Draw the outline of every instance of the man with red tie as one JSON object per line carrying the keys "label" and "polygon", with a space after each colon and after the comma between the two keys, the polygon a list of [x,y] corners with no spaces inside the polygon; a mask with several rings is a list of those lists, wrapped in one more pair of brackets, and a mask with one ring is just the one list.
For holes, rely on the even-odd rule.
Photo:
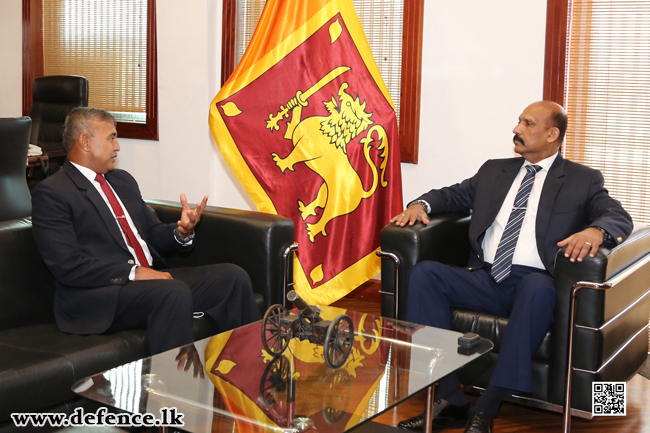
{"label": "man with red tie", "polygon": [[80,107],[73,110],[64,124],[63,143],[68,154],[61,170],[39,184],[32,193],[34,237],[45,263],[55,278],[54,312],[58,326],[62,331],[77,334],[94,334],[141,328],[147,328],[150,351],[154,354],[193,342],[192,325],[193,312],[204,312],[215,320],[221,332],[259,319],[260,315],[254,300],[250,278],[244,270],[232,264],[219,264],[188,268],[168,269],[160,253],[189,251],[192,247],[195,228],[207,203],[207,195],[192,211],[183,193],[181,199],[183,210],[176,224],[164,224],[151,212],[143,201],[136,181],[128,172],[114,168],[119,147],[114,117],[106,110]]}

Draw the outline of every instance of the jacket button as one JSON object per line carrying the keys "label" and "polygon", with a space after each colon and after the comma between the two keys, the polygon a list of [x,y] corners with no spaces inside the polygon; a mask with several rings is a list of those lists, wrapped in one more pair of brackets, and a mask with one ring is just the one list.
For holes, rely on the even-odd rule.
{"label": "jacket button", "polygon": [[468,270],[472,271],[470,270],[474,269],[472,267],[468,267]]}
{"label": "jacket button", "polygon": [[135,263],[133,259],[129,259],[131,260],[128,260],[128,264],[134,265]]}
{"label": "jacket button", "polygon": [[622,237],[618,237],[617,240],[619,243],[623,241]]}

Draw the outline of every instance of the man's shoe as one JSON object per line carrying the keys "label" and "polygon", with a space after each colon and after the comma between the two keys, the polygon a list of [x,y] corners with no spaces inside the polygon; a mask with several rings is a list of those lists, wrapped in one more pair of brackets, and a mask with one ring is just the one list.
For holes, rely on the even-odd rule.
{"label": "man's shoe", "polygon": [[421,428],[424,424],[425,420],[425,415],[421,414],[399,422],[398,425],[399,428],[406,429],[416,430]]}
{"label": "man's shoe", "polygon": [[[464,419],[468,412],[470,407],[469,403],[463,406],[456,406],[452,405],[447,401],[443,399],[439,399],[434,402],[432,410],[432,419],[442,418]],[[413,429],[411,430],[421,429],[425,422],[425,413],[399,422],[397,427],[404,429]]]}
{"label": "man's shoe", "polygon": [[493,424],[494,418],[486,413],[478,413],[473,411],[469,411],[469,415],[466,427],[464,433],[493,433]]}

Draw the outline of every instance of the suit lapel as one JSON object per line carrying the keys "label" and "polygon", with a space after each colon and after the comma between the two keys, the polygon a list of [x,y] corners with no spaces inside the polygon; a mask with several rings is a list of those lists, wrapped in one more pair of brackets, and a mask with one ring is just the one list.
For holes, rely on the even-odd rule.
{"label": "suit lapel", "polygon": [[565,166],[565,161],[561,155],[558,155],[555,160],[548,173],[542,190],[538,207],[536,221],[536,240],[542,261],[544,261],[543,250],[544,241],[555,199],[564,181],[565,174],[564,170]]}
{"label": "suit lapel", "polygon": [[485,220],[485,227],[480,228],[482,234],[495,220],[514,181],[518,173],[520,168],[524,161],[523,158],[518,158],[513,161],[505,165],[497,175],[493,188],[493,199],[490,201],[488,214]]}
{"label": "suit lapel", "polygon": [[92,204],[93,204],[105,225],[107,230],[118,244],[128,251],[121,232],[108,206],[99,193],[86,177],[73,165],[66,159],[63,165],[63,169],[77,187],[82,195],[85,195]]}

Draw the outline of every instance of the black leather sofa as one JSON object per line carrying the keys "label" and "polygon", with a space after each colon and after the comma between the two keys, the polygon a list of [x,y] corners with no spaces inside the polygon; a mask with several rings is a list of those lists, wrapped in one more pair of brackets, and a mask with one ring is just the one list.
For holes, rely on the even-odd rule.
{"label": "black leather sofa", "polygon": [[[70,389],[73,383],[82,378],[149,355],[145,331],[139,330],[103,335],[78,336],[59,332],[54,320],[52,303],[54,288],[53,278],[44,264],[34,242],[31,227],[31,219],[27,217],[0,222],[0,433],[14,430],[10,415],[14,412],[39,412],[43,411],[68,413],[81,403]],[[184,255],[167,257],[169,264],[173,267],[225,262],[234,263],[244,268],[251,277],[258,304],[262,312],[271,304],[281,303],[288,273],[283,267],[292,262],[286,257],[294,238],[293,222],[285,218],[268,214],[219,208],[208,206],[198,227],[194,250]],[[148,203],[163,222],[176,222],[180,213],[180,203],[154,201]],[[195,319],[194,333],[196,340],[216,334],[217,329],[212,318]]]}
{"label": "black leather sofa", "polygon": [[[601,246],[596,257],[573,263],[564,257],[564,248],[558,251],[555,270],[556,302],[553,324],[533,360],[533,393],[514,400],[530,405],[558,412],[563,411],[568,362],[571,302],[573,287],[585,287],[577,292],[573,363],[572,414],[591,419],[591,384],[595,381],[626,381],[632,377],[648,357],[648,320],[650,309],[650,228],[636,224],[633,234],[623,243],[615,247]],[[393,295],[398,286],[398,318],[405,319],[408,293],[408,270],[419,261],[430,260],[466,267],[471,249],[468,240],[469,216],[461,213],[431,215],[429,226],[418,223],[412,227],[386,226],[381,233],[381,267],[382,293],[382,316],[395,317],[395,299]],[[497,358],[502,337],[508,322],[507,318],[499,317],[476,311],[456,309],[452,312],[452,329],[461,332],[475,332],[494,342],[495,346],[491,353],[464,368],[459,375],[463,384],[480,389],[486,386]]]}

